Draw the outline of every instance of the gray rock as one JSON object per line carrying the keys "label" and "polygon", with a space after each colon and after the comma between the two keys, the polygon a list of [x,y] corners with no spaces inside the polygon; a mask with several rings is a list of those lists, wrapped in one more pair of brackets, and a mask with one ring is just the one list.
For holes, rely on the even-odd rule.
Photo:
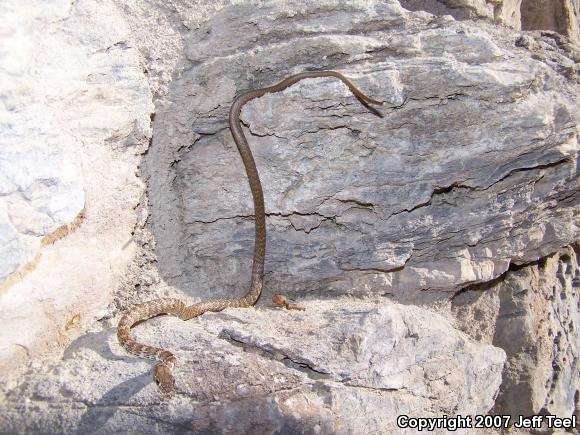
{"label": "gray rock", "polygon": [[580,335],[577,326],[580,321],[579,303],[580,269],[578,265],[578,250],[576,245],[575,249],[568,248],[535,264],[512,271],[499,281],[481,288],[470,289],[458,295],[453,301],[453,310],[458,320],[458,326],[480,342],[492,344],[505,350],[508,357],[504,370],[502,387],[493,410],[494,414],[531,415],[545,413],[568,417],[578,412],[577,398],[580,394],[580,373],[578,369],[580,350]]}
{"label": "gray rock", "polygon": [[[268,218],[267,292],[284,291],[299,297],[350,294],[387,294],[400,301],[425,302],[426,289],[433,299],[448,298],[440,292],[454,292],[469,284],[491,280],[505,272],[510,264],[534,261],[574,241],[577,235],[578,181],[576,176],[578,89],[574,81],[534,56],[541,48],[530,51],[514,46],[517,35],[487,27],[405,12],[396,2],[352,3],[341,8],[318,2],[304,8],[296,15],[274,1],[256,8],[241,5],[224,7],[184,41],[186,61],[164,100],[158,105],[153,146],[145,161],[151,208],[150,225],[156,239],[161,277],[189,294],[204,297],[244,293],[253,245],[252,209],[245,173],[225,120],[236,92],[272,84],[288,74],[310,69],[335,69],[346,73],[366,94],[387,100],[380,119],[357,102],[343,85],[332,79],[306,80],[281,93],[267,95],[244,106],[242,116],[264,185]],[[563,59],[570,54],[555,47]]]}
{"label": "gray rock", "polygon": [[556,31],[571,38],[576,43],[580,42],[580,29],[579,25],[580,13],[580,0],[522,0],[522,29],[528,30],[539,29]]}
{"label": "gray rock", "polygon": [[304,312],[291,312],[274,308],[229,310],[184,323],[174,318],[153,320],[135,329],[134,334],[139,340],[176,350],[179,361],[175,371],[178,396],[164,401],[152,380],[149,362],[128,356],[117,344],[114,327],[99,328],[72,343],[62,360],[46,368],[30,369],[15,387],[5,392],[0,408],[8,432],[28,431],[109,433],[129,428],[140,433],[192,430],[196,432],[215,431],[222,433],[275,433],[279,431],[294,433],[379,433],[396,430],[396,415],[407,414],[426,416],[455,413],[469,415],[484,413],[492,406],[500,383],[505,354],[499,348],[475,342],[456,330],[441,316],[420,308],[392,304],[343,300],[334,302],[308,302]]}
{"label": "gray rock", "polygon": [[580,41],[580,32],[578,22],[580,15],[580,0],[575,0],[401,0],[402,6],[413,11],[426,11],[438,15],[450,15],[459,20],[474,19],[485,19],[493,22],[511,27],[517,30],[552,30],[566,36],[576,43]]}
{"label": "gray rock", "polygon": [[[13,48],[8,55],[34,60],[33,92],[21,96],[11,88],[23,70],[0,71],[2,96],[18,110],[5,112],[14,129],[40,127],[21,136],[40,141],[30,183],[21,186],[23,203],[17,202],[11,179],[23,176],[20,164],[0,163],[0,213],[10,217],[9,230],[0,226],[0,259],[12,270],[37,259],[36,268],[0,296],[3,326],[0,336],[0,432],[37,432],[366,433],[400,432],[395,417],[547,412],[569,417],[577,401],[578,322],[575,253],[559,251],[578,238],[578,51],[568,39],[553,32],[513,32],[482,21],[457,23],[449,16],[407,11],[396,1],[265,2],[233,5],[228,2],[137,0],[109,1],[80,0],[23,5],[10,3],[0,20],[10,21],[16,11],[12,37],[32,37],[30,57]],[[231,310],[187,322],[159,317],[134,329],[137,339],[174,350],[180,361],[175,371],[179,395],[164,402],[151,378],[152,363],[126,355],[113,335],[120,313],[136,302],[166,296],[202,298],[241,295],[246,291],[253,243],[252,209],[245,174],[226,123],[230,103],[238,92],[272,84],[292,73],[313,69],[336,69],[348,75],[368,95],[386,100],[381,119],[358,103],[342,84],[330,79],[306,80],[281,93],[262,97],[243,108],[242,119],[264,183],[268,216],[268,249],[265,290],[257,309]],[[51,234],[52,215],[70,227],[69,207],[79,206],[81,191],[87,215],[80,228],[57,243],[40,250],[21,235],[40,240]],[[508,20],[518,1],[490,2],[456,0],[437,3],[471,7],[479,17]],[[296,298],[308,311],[289,312],[266,306],[270,294],[281,291]],[[152,146],[147,152],[152,95],[156,105]],[[36,157],[25,140],[15,163]],[[44,159],[49,174],[36,181]],[[425,306],[402,306],[387,299]],[[366,296],[365,302],[344,295]]]}
{"label": "gray rock", "polygon": [[[456,20],[475,19],[483,19],[494,20],[496,13],[506,8],[515,9],[520,7],[521,0],[401,0],[402,6],[412,11],[424,11],[438,15],[452,15]],[[520,22],[514,18],[509,24],[519,29]]]}

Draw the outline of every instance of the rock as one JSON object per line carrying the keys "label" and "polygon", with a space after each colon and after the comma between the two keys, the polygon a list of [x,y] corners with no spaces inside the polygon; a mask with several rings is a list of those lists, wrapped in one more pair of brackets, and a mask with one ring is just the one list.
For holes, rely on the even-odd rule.
{"label": "rock", "polygon": [[[150,225],[156,240],[161,277],[183,291],[199,297],[242,295],[247,284],[253,245],[252,207],[246,176],[226,123],[230,102],[241,91],[275,83],[288,74],[310,69],[336,69],[348,75],[366,94],[387,100],[381,119],[358,103],[342,84],[332,79],[307,79],[288,89],[250,102],[241,112],[264,186],[268,219],[267,294],[285,292],[297,298],[371,293],[391,295],[395,300],[418,303],[450,297],[441,292],[455,292],[467,285],[491,280],[503,274],[510,265],[534,261],[574,241],[577,235],[578,183],[576,172],[578,109],[578,88],[565,70],[552,70],[553,51],[573,65],[572,54],[556,47],[542,58],[546,48],[525,49],[515,46],[518,35],[496,29],[403,11],[397,2],[363,3],[337,8],[318,3],[303,7],[297,15],[272,2],[260,8],[228,5],[184,41],[186,63],[156,112],[153,146],[145,161],[151,206]],[[304,17],[319,16],[315,25]]]}
{"label": "rock", "polygon": [[161,318],[148,322],[133,331],[138,340],[177,350],[178,364],[174,371],[179,395],[165,402],[152,380],[150,363],[127,355],[117,342],[114,327],[98,328],[71,345],[62,360],[46,368],[29,371],[12,390],[6,392],[0,409],[9,432],[36,431],[49,427],[54,431],[108,433],[131,428],[140,433],[177,430],[268,433],[272,432],[367,433],[396,430],[396,415],[407,414],[427,416],[454,413],[469,415],[484,413],[491,407],[500,383],[505,353],[494,346],[476,343],[452,327],[446,319],[425,309],[402,305],[342,300],[333,302],[308,302],[305,312],[292,312],[275,308],[230,310],[215,314],[208,314],[190,322]]}
{"label": "rock", "polygon": [[[153,107],[146,81],[143,76],[138,51],[132,46],[130,32],[123,18],[109,2],[57,0],[49,3],[8,1],[3,3],[0,81],[0,269],[0,309],[3,314],[3,332],[0,336],[0,369],[8,373],[17,369],[23,361],[55,349],[81,326],[85,327],[94,320],[94,314],[108,304],[117,281],[132,259],[135,249],[129,242],[137,220],[134,209],[139,203],[145,185],[135,176],[140,155],[147,147],[151,132],[149,115]],[[76,315],[82,319],[73,329],[65,327]]]}
{"label": "rock", "polygon": [[[412,11],[424,11],[438,15],[450,15],[459,20],[484,18],[494,20],[495,12],[508,6],[512,9],[517,9],[522,0],[426,0],[400,0],[403,7]],[[512,26],[517,26],[520,22],[513,22]]]}
{"label": "rock", "polygon": [[[44,58],[37,60],[46,70],[29,75],[30,65],[22,61],[22,57],[29,58],[33,56],[33,45],[40,36],[16,31],[19,27],[27,24],[25,11],[19,10],[14,6],[2,19],[14,30],[6,44],[23,47],[24,51],[10,50],[4,51],[0,80],[2,84],[0,91],[4,103],[2,113],[2,142],[0,158],[0,237],[1,242],[0,255],[5,260],[0,263],[0,283],[16,272],[37,254],[44,239],[64,225],[71,223],[81,212],[85,205],[85,198],[80,158],[74,139],[70,134],[60,134],[51,124],[51,113],[45,113],[44,87],[56,78],[53,66],[46,67]],[[62,10],[56,6],[52,8],[46,7],[38,13],[48,19],[58,17]],[[53,92],[58,96],[58,88]],[[58,103],[53,103],[52,110]],[[50,45],[45,39],[44,44]],[[47,97],[54,99],[54,95]]]}
{"label": "rock", "polygon": [[522,23],[521,12],[525,7],[522,6],[522,0],[501,0],[499,1],[495,0],[493,3],[494,11],[493,18],[495,22],[504,25],[511,27],[517,30],[521,29]]}
{"label": "rock", "polygon": [[[0,293],[3,328],[0,337],[0,432],[138,432],[355,433],[404,432],[396,426],[396,416],[553,413],[567,418],[577,405],[577,286],[575,241],[578,237],[578,49],[570,39],[551,30],[515,31],[493,25],[490,20],[518,28],[518,1],[439,1],[440,16],[406,10],[395,0],[241,3],[144,0],[6,3],[1,21],[8,26],[1,82],[5,146],[0,150],[0,220],[1,268],[11,274]],[[265,290],[256,308],[205,315],[189,322],[158,317],[134,329],[137,339],[176,351],[178,396],[165,402],[151,379],[152,362],[129,356],[118,344],[114,332],[120,315],[134,303],[158,297],[202,298],[241,295],[247,290],[254,233],[248,182],[226,123],[230,104],[239,92],[273,84],[294,72],[339,69],[369,96],[386,100],[378,114],[361,105],[340,82],[330,79],[307,79],[284,91],[254,100],[243,108],[242,119],[265,188],[268,230]],[[283,292],[307,311],[286,311],[268,306],[271,294]],[[484,20],[457,22],[447,14]],[[149,129],[155,102],[154,133]]]}
{"label": "rock", "polygon": [[576,0],[522,0],[522,29],[527,30],[550,30],[558,32],[568,37],[577,43],[580,42],[580,30],[579,26],[580,8],[580,1]]}
{"label": "rock", "polygon": [[504,369],[502,388],[493,409],[494,414],[528,415],[545,414],[568,416],[578,412],[576,398],[580,396],[580,375],[576,367],[580,352],[580,336],[577,325],[580,318],[579,305],[580,270],[578,260],[578,246],[561,251],[535,264],[523,267],[508,273],[504,279],[481,288],[470,289],[458,295],[453,301],[453,309],[462,329],[481,343],[493,344],[506,351],[508,359]]}
{"label": "rock", "polygon": [[415,11],[423,10],[438,15],[452,15],[456,20],[479,19],[486,19],[504,25],[511,27],[517,30],[521,29],[521,10],[525,9],[522,5],[522,0],[401,0],[402,6],[410,10]]}
{"label": "rock", "polygon": [[401,0],[402,6],[413,11],[424,11],[439,15],[450,15],[459,20],[474,19],[485,19],[520,30],[552,30],[568,37],[576,43],[580,42],[580,34],[578,22],[580,14],[580,0],[575,0]]}

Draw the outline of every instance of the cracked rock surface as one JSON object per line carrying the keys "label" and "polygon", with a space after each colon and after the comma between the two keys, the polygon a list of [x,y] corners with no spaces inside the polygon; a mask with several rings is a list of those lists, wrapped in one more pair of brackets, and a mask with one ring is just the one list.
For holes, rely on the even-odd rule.
{"label": "cracked rock surface", "polygon": [[[242,295],[252,255],[254,230],[250,195],[246,176],[226,121],[231,101],[240,91],[273,84],[288,74],[311,69],[337,69],[351,78],[368,95],[386,100],[380,118],[361,105],[342,84],[332,79],[307,79],[280,93],[268,94],[244,106],[241,116],[264,186],[267,215],[268,244],[265,291],[281,291],[297,297],[375,293],[414,303],[440,298],[467,285],[491,280],[503,274],[510,265],[534,261],[574,241],[578,233],[577,125],[580,115],[577,83],[569,78],[571,71],[554,69],[538,39],[525,46],[515,33],[403,10],[396,1],[353,3],[340,7],[318,2],[291,13],[279,3],[266,3],[258,8],[241,5],[225,7],[184,39],[184,57],[180,71],[156,109],[153,144],[145,160],[151,210],[149,222],[156,238],[159,267],[163,279],[187,293],[200,297]],[[555,54],[574,71],[573,55],[553,41]]]}
{"label": "cracked rock surface", "polygon": [[155,433],[168,430],[217,431],[221,433],[363,433],[394,430],[397,414],[439,415],[443,413],[478,414],[490,410],[500,385],[505,353],[497,347],[476,342],[454,328],[443,316],[415,307],[392,304],[385,301],[361,302],[340,300],[331,302],[307,302],[303,313],[267,307],[229,310],[186,322],[173,318],[158,318],[134,329],[137,339],[177,350],[178,364],[174,371],[178,392],[177,397],[164,401],[152,380],[150,362],[127,356],[116,340],[115,331],[108,322],[102,322],[91,332],[71,344],[62,360],[43,369],[32,369],[6,396],[0,410],[6,431],[37,432],[48,426],[54,430],[109,433],[128,428],[140,433]]}
{"label": "cracked rock surface", "polygon": [[562,415],[579,414],[580,406],[580,333],[578,329],[580,300],[580,281],[579,246],[574,245],[546,258],[535,264],[512,271],[500,281],[467,289],[453,297],[452,310],[458,320],[457,326],[479,342],[495,345],[505,350],[507,355],[501,391],[495,403],[493,413],[498,414],[525,415],[543,414]]}
{"label": "cracked rock surface", "polygon": [[473,19],[485,19],[517,29],[555,31],[568,37],[578,44],[580,35],[579,19],[580,15],[580,0],[574,0],[401,0],[401,5],[410,10],[422,10],[439,15],[451,15],[458,20]]}
{"label": "cracked rock surface", "polygon": [[[518,32],[483,21],[455,21],[445,11],[405,10],[397,0],[213,2],[202,0],[60,0],[43,5],[57,8],[57,18],[45,11],[51,33],[35,37],[50,44],[57,37],[80,49],[66,65],[85,65],[74,94],[85,112],[56,98],[62,135],[73,129],[80,142],[92,135],[100,140],[83,142],[81,160],[86,218],[78,229],[43,251],[44,259],[22,284],[35,289],[34,298],[15,285],[0,297],[3,327],[0,337],[0,433],[405,433],[395,425],[399,414],[417,417],[487,414],[533,415],[551,413],[563,418],[579,412],[578,201],[579,52],[572,40],[551,31]],[[161,296],[192,300],[243,295],[247,289],[254,238],[253,212],[246,176],[227,125],[229,106],[237,93],[273,84],[292,73],[322,69],[339,70],[369,96],[387,101],[375,114],[359,103],[340,82],[329,78],[305,80],[280,93],[262,96],[243,107],[241,118],[264,185],[268,230],[265,287],[256,307],[203,315],[187,322],[164,316],[139,324],[131,332],[138,341],[170,349],[179,360],[174,372],[178,395],[165,401],[152,379],[153,362],[128,355],[119,345],[114,331],[123,312],[134,304]],[[413,4],[458,5],[469,14],[457,18],[485,17],[515,10],[518,0],[425,1]],[[273,293],[284,293],[307,311],[287,311],[268,304]],[[57,51],[57,60],[69,57],[68,50]]]}
{"label": "cracked rock surface", "polygon": [[77,319],[77,328],[87,327],[110,301],[116,284],[134,257],[136,249],[131,242],[132,232],[140,219],[136,210],[145,187],[136,173],[141,153],[146,150],[151,136],[150,115],[154,107],[147,81],[142,72],[140,52],[131,44],[131,34],[123,16],[108,1],[84,0],[26,1],[3,1],[0,19],[0,182],[0,309],[3,327],[0,337],[0,372],[11,373],[18,370],[23,362],[61,348],[68,338],[64,326],[72,319]]}

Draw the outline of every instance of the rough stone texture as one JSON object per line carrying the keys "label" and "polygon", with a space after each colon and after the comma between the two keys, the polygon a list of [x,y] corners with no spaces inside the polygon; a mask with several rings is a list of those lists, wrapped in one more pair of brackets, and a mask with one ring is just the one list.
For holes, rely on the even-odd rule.
{"label": "rough stone texture", "polygon": [[[73,212],[55,232],[66,237],[42,248],[35,267],[2,294],[0,432],[129,432],[364,433],[397,433],[394,417],[507,412],[518,413],[551,412],[567,418],[578,404],[578,309],[576,252],[562,248],[578,238],[577,126],[578,122],[578,51],[569,39],[552,31],[515,33],[482,20],[475,23],[403,10],[396,1],[255,2],[251,5],[189,0],[124,0],[100,2],[83,1],[9,4],[22,23],[32,14],[37,20],[11,38],[31,38],[27,51],[3,38],[2,57],[28,52],[20,64],[38,73],[30,83],[46,80],[30,96],[31,101],[51,90],[43,106],[15,105],[48,125],[56,141],[38,145],[50,170],[59,160],[49,158],[48,145],[72,172],[56,172],[61,188],[69,176],[84,195],[85,217],[77,229]],[[359,104],[340,83],[329,79],[307,80],[280,94],[266,96],[244,107],[242,118],[264,182],[268,213],[267,286],[258,308],[213,314],[187,322],[160,317],[135,328],[138,339],[174,350],[180,362],[175,371],[180,395],[164,402],[151,379],[151,362],[129,356],[119,346],[113,333],[121,312],[136,302],[162,297],[242,295],[247,287],[253,238],[252,210],[245,175],[226,124],[229,105],[237,92],[273,83],[291,73],[323,68],[342,70],[368,95],[388,100],[379,118]],[[268,307],[269,296],[278,290],[295,297],[308,311],[289,312]],[[154,140],[142,165],[149,192],[144,196],[137,165],[147,145],[152,96],[155,102]],[[493,20],[507,22],[518,2],[493,2]],[[1,82],[4,101],[19,102],[6,84],[28,75],[13,73]],[[491,4],[469,3],[484,15]],[[24,212],[20,221],[44,227]],[[52,348],[50,359],[39,359],[40,349]],[[59,200],[56,187],[43,198]],[[20,130],[25,114],[11,122]],[[343,295],[370,296],[362,302]],[[420,305],[404,307],[386,299]],[[17,365],[27,372],[16,378]]]}
{"label": "rough stone texture", "polygon": [[[1,88],[2,102],[2,153],[0,157],[0,256],[5,260],[0,263],[0,283],[33,258],[40,248],[43,238],[74,220],[84,207],[85,197],[78,153],[78,145],[70,133],[61,135],[53,130],[51,113],[45,113],[46,100],[53,102],[52,111],[62,110],[62,101],[54,102],[64,90],[56,88],[46,95],[45,87],[53,85],[60,71],[53,65],[47,65],[46,57],[37,60],[45,68],[28,76],[30,65],[26,60],[34,54],[33,47],[26,50],[27,46],[39,43],[42,37],[39,32],[35,35],[27,25],[28,12],[14,8],[2,16],[2,23],[12,34],[3,44],[8,47],[23,47],[24,51],[6,50],[2,52]],[[60,17],[66,10],[46,8],[38,12],[40,16],[53,12],[52,19]],[[44,41],[45,50],[63,41]],[[44,56],[50,56],[49,52],[43,52]]]}
{"label": "rough stone texture", "polygon": [[[245,290],[253,245],[252,209],[246,177],[226,122],[229,105],[237,92],[273,83],[290,73],[311,69],[340,69],[369,95],[387,100],[382,119],[361,106],[336,79],[309,79],[279,94],[267,95],[248,104],[241,113],[265,188],[268,223],[267,291],[282,291],[298,296],[378,293],[418,303],[441,297],[441,291],[455,291],[469,284],[491,280],[505,272],[511,263],[532,262],[572,242],[577,235],[578,183],[576,175],[578,103],[576,82],[535,54],[548,51],[540,47],[529,50],[515,45],[519,36],[422,14],[408,14],[395,2],[363,3],[338,7],[316,3],[289,14],[279,3],[269,3],[258,9],[243,5],[224,8],[185,40],[185,63],[164,100],[157,105],[152,148],[145,160],[153,228],[162,278],[190,294],[204,297],[240,294]],[[565,59],[571,54],[556,47],[553,51]]]}
{"label": "rough stone texture", "polygon": [[521,30],[521,18],[522,0],[503,0],[498,1],[496,0],[494,7],[494,14],[493,18],[495,22],[504,25],[511,27],[517,30]]}
{"label": "rough stone texture", "polygon": [[484,19],[520,30],[551,30],[561,33],[577,43],[580,42],[580,29],[578,22],[580,15],[580,0],[401,0],[401,4],[406,8],[413,11],[424,11],[439,15],[452,15],[456,20]]}
{"label": "rough stone texture", "polygon": [[413,11],[423,10],[438,15],[444,15],[448,14],[459,20],[472,19],[486,19],[500,24],[509,26],[517,30],[521,29],[521,16],[520,11],[522,0],[401,0],[401,4],[406,8]]}
{"label": "rough stone texture", "polygon": [[551,30],[561,33],[577,43],[580,42],[580,29],[579,25],[580,9],[580,0],[401,0],[401,4],[406,8],[413,11],[423,10],[438,15],[444,15],[448,14],[459,20],[472,19],[485,19],[520,30]]}
{"label": "rough stone texture", "polygon": [[577,42],[580,42],[580,28],[579,24],[580,12],[580,0],[522,0],[522,29],[527,30],[534,30],[538,29],[545,30],[551,30],[559,32]]}
{"label": "rough stone texture", "polygon": [[554,415],[571,415],[580,411],[580,333],[578,329],[580,298],[580,270],[577,245],[576,250],[568,248],[535,264],[512,271],[499,282],[462,292],[453,299],[453,310],[458,320],[458,326],[478,341],[500,347],[506,351],[508,360],[504,370],[502,390],[497,399],[493,412],[497,414],[530,415],[546,413]]}
{"label": "rough stone texture", "polygon": [[291,312],[274,308],[229,310],[184,323],[175,318],[154,320],[135,329],[135,335],[145,341],[176,349],[179,362],[175,370],[178,396],[164,402],[150,376],[151,363],[127,356],[117,343],[114,330],[104,322],[69,347],[61,361],[44,368],[31,368],[18,384],[5,391],[0,411],[8,432],[38,432],[49,426],[54,432],[107,433],[127,430],[142,433],[192,430],[225,433],[384,433],[396,430],[396,416],[402,413],[425,416],[457,413],[467,415],[487,412],[493,404],[500,382],[505,353],[494,346],[476,343],[455,329],[441,316],[420,308],[379,302],[342,301],[305,303],[305,312]]}
{"label": "rough stone texture", "polygon": [[0,306],[3,326],[0,336],[0,368],[5,374],[18,367],[21,362],[67,341],[71,332],[69,322],[74,319],[75,329],[92,322],[96,313],[108,303],[119,277],[136,250],[130,242],[131,232],[137,221],[136,207],[145,187],[135,174],[140,154],[146,149],[151,132],[149,115],[153,107],[146,80],[142,75],[138,51],[129,42],[131,36],[122,16],[107,2],[82,0],[72,3],[68,1],[3,2],[0,20],[2,38],[0,80]]}

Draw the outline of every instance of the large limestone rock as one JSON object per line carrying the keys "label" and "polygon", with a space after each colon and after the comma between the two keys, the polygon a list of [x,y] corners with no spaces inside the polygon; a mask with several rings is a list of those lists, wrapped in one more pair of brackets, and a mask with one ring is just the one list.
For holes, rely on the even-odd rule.
{"label": "large limestone rock", "polygon": [[[2,248],[19,255],[1,263],[10,277],[0,294],[3,328],[0,337],[0,432],[134,432],[397,433],[396,416],[553,413],[567,418],[577,405],[578,361],[577,254],[570,246],[578,237],[578,52],[571,40],[552,31],[518,32],[491,24],[491,20],[518,28],[518,1],[424,1],[444,7],[434,17],[426,6],[409,13],[396,1],[263,2],[250,5],[216,2],[140,0],[10,3],[1,19],[13,29],[1,52],[12,70],[2,70],[3,134],[7,146],[0,149],[0,211],[11,229]],[[122,312],[136,302],[163,296],[199,298],[240,295],[246,291],[253,243],[252,209],[246,178],[226,123],[230,103],[238,92],[272,84],[289,74],[312,69],[336,69],[346,74],[368,95],[386,100],[379,117],[357,102],[341,83],[330,79],[306,80],[281,93],[257,99],[245,107],[241,116],[264,183],[268,216],[268,249],[265,292],[257,308],[212,314],[187,322],[161,317],[136,327],[137,339],[176,351],[178,396],[164,401],[151,379],[151,362],[130,356],[116,342],[115,327]],[[285,292],[307,308],[305,312],[288,312],[268,306],[273,292]],[[149,124],[154,101],[153,135]]]}
{"label": "large limestone rock", "polygon": [[527,30],[539,29],[556,31],[571,38],[577,42],[580,42],[580,0],[522,0],[522,29]]}
{"label": "large limestone rock", "polygon": [[456,19],[460,20],[471,19],[485,19],[509,26],[519,30],[521,27],[521,18],[522,0],[401,0],[402,5],[410,10],[424,10],[437,15],[451,15]]}
{"label": "large limestone rock", "polygon": [[580,374],[578,367],[580,352],[580,333],[577,327],[580,303],[580,272],[577,244],[573,248],[568,248],[535,264],[511,272],[503,279],[484,288],[473,288],[459,294],[453,301],[452,308],[458,320],[458,326],[480,342],[498,346],[506,351],[508,358],[504,371],[502,391],[498,397],[494,409],[495,414],[528,415],[546,413],[554,415],[569,416],[579,411],[577,399],[580,395]]}
{"label": "large limestone rock", "polygon": [[138,51],[131,46],[129,29],[123,18],[110,3],[82,0],[71,5],[69,1],[39,2],[3,2],[1,17],[2,48],[0,55],[0,306],[3,325],[0,335],[0,368],[5,374],[17,369],[23,360],[33,357],[68,340],[65,326],[73,318],[78,326],[92,323],[94,316],[106,306],[121,275],[134,255],[135,247],[131,242],[131,233],[138,220],[135,210],[145,187],[136,175],[140,153],[146,149],[151,132],[149,115],[153,107],[147,83],[142,73]]}
{"label": "large limestone rock", "polygon": [[577,43],[580,42],[580,29],[579,25],[580,9],[580,0],[575,0],[400,0],[403,6],[413,11],[422,10],[439,15],[444,15],[448,14],[459,20],[472,19],[483,19],[511,27],[517,30],[551,30],[566,36]]}
{"label": "large limestone rock", "polygon": [[135,329],[135,334],[140,340],[178,350],[179,363],[174,371],[179,395],[164,402],[151,379],[151,363],[127,356],[116,341],[115,330],[105,322],[69,347],[63,360],[44,369],[33,371],[23,377],[18,387],[8,392],[0,409],[8,432],[37,432],[48,426],[54,431],[108,433],[130,429],[140,433],[156,433],[174,430],[215,431],[222,433],[378,433],[397,431],[396,418],[400,414],[430,416],[453,414],[471,415],[488,412],[500,385],[505,353],[497,347],[476,343],[458,331],[442,316],[412,306],[344,300],[306,303],[304,312],[291,312],[274,308],[229,310],[184,323],[177,319],[157,319]]}
{"label": "large limestone rock", "polygon": [[[158,108],[154,122],[155,136],[146,160],[151,209],[150,224],[156,239],[161,277],[190,294],[206,297],[241,294],[246,286],[253,245],[252,206],[245,173],[225,121],[232,98],[241,91],[274,83],[288,74],[310,69],[340,69],[368,94],[387,101],[379,118],[360,104],[341,83],[331,79],[308,79],[281,93],[267,95],[246,105],[241,114],[264,186],[268,219],[267,291],[284,291],[301,297],[369,293],[390,295],[400,301],[425,302],[427,290],[433,299],[471,284],[491,280],[506,272],[510,264],[532,262],[570,243],[577,237],[578,181],[576,174],[578,107],[578,87],[569,77],[575,67],[568,51],[551,47],[573,70],[555,70],[549,60],[536,55],[549,49],[522,47],[518,35],[403,10],[397,2],[363,3],[336,9],[316,2],[292,14],[275,2],[257,9],[241,5],[224,8],[186,39],[183,70]],[[314,24],[308,17],[319,16]]]}

